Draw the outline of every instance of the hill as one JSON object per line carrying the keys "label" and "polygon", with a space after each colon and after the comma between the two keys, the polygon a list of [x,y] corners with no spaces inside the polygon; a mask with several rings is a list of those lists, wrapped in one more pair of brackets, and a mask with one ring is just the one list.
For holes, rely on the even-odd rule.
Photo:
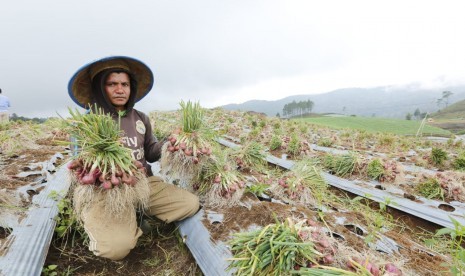
{"label": "hill", "polygon": [[465,117],[465,100],[461,100],[448,106],[448,107],[431,114],[431,117],[435,119],[457,119],[461,118],[464,119]]}
{"label": "hill", "polygon": [[270,116],[275,116],[278,112],[282,115],[282,110],[285,104],[295,102],[311,100],[315,103],[312,112],[321,113],[340,113],[352,115],[375,117],[398,118],[405,118],[407,113],[413,113],[417,108],[422,112],[427,112],[431,113],[438,110],[437,99],[442,98],[442,91],[452,91],[453,95],[449,99],[449,103],[456,102],[465,99],[465,86],[444,87],[439,89],[426,89],[417,84],[413,84],[405,86],[386,86],[370,88],[349,88],[341,89],[321,94],[296,95],[273,101],[257,100],[248,101],[241,104],[229,104],[221,107],[227,110],[237,110],[262,112]]}
{"label": "hill", "polygon": [[456,134],[465,134],[465,100],[461,100],[448,106],[448,107],[438,111],[430,116],[434,120],[431,124],[438,127],[448,130]]}

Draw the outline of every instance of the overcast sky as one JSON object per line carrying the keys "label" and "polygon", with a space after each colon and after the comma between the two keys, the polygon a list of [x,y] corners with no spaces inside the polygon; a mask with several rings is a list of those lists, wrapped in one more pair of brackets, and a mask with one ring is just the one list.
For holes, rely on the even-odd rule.
{"label": "overcast sky", "polygon": [[82,0],[78,1],[48,0],[2,0],[0,22],[0,87],[13,104],[10,111],[26,117],[43,117],[66,113],[67,107],[77,107],[68,96],[67,83],[78,68],[91,61],[113,55],[126,55],[142,60],[153,69],[156,83],[150,94],[135,106],[143,111],[178,109],[180,100],[199,101],[202,106],[211,107],[231,103],[241,103],[251,99],[274,100],[297,94],[316,94],[347,87],[369,87],[383,85],[399,85],[418,81],[427,86],[438,86],[465,83],[465,4],[461,1],[377,1],[369,0],[313,1],[195,0],[175,1]]}

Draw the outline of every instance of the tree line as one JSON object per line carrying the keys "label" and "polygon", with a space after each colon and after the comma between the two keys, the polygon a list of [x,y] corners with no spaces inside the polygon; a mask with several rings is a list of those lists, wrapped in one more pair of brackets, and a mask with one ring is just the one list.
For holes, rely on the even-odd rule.
{"label": "tree line", "polygon": [[[453,95],[453,92],[449,91],[443,91],[442,93],[442,97],[438,99],[437,100],[436,102],[438,106],[439,109],[442,103],[447,109],[449,102],[449,97]],[[419,108],[417,108],[414,112],[413,114],[409,113],[407,113],[406,118],[406,120],[411,120],[414,118],[418,120],[425,118],[427,114],[426,112],[421,112]]]}
{"label": "tree line", "polygon": [[37,123],[42,123],[46,121],[48,119],[46,118],[36,118],[38,117],[31,118],[20,116],[19,117],[16,113],[12,113],[12,114],[9,119],[11,120],[9,121],[31,121]]}
{"label": "tree line", "polygon": [[407,113],[406,118],[406,120],[412,120],[413,118],[417,120],[419,120],[425,118],[427,114],[426,112],[421,112],[419,108],[418,108],[414,111],[413,116],[411,113]]}
{"label": "tree line", "polygon": [[[310,113],[314,106],[314,102],[310,100],[296,102],[295,100],[290,103],[285,104],[282,111],[284,117],[302,116],[302,115]],[[279,118],[279,113],[277,115]]]}

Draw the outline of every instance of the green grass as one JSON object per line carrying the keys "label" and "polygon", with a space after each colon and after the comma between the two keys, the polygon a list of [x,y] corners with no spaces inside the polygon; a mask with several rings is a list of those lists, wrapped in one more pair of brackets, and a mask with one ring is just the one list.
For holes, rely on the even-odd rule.
{"label": "green grass", "polygon": [[[357,117],[318,117],[314,118],[292,119],[294,120],[308,122],[312,124],[324,126],[339,129],[350,129],[363,130],[374,133],[378,132],[387,133],[391,133],[401,135],[416,135],[422,121],[413,121],[398,119],[377,118]],[[433,135],[436,136],[451,136],[451,132],[440,128],[431,126],[426,124],[424,127],[422,132],[423,136]]]}
{"label": "green grass", "polygon": [[465,100],[461,100],[463,101],[460,101],[450,105],[446,108],[444,108],[435,113],[431,114],[430,118],[431,117],[435,119],[435,120],[442,119],[446,119],[455,120],[459,119],[463,120],[464,117],[465,119]]}

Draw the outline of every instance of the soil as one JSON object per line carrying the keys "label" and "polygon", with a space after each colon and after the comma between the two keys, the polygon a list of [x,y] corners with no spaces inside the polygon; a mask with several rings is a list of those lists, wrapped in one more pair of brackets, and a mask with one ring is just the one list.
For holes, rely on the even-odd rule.
{"label": "soil", "polygon": [[[52,139],[43,139],[44,141],[38,149],[25,149],[15,154],[7,156],[0,152],[0,210],[0,226],[2,214],[13,212],[20,222],[25,216],[25,212],[31,203],[33,196],[37,194],[44,188],[43,186],[36,189],[32,189],[28,190],[26,195],[15,193],[18,188],[37,183],[41,183],[45,178],[36,174],[24,177],[17,175],[23,172],[31,171],[31,166],[34,167],[35,163],[44,162],[49,160],[58,152],[64,152],[65,148],[56,144]],[[0,227],[0,246],[10,233],[13,229]],[[58,159],[54,166],[58,166],[64,161]],[[41,170],[41,167],[38,167],[34,170]]]}
{"label": "soil", "polygon": [[203,222],[206,228],[210,230],[212,239],[216,241],[226,241],[232,237],[232,233],[242,232],[250,230],[255,227],[259,227],[285,220],[288,217],[292,217],[300,219],[313,217],[313,214],[307,209],[300,207],[292,207],[283,204],[264,201],[260,201],[254,194],[246,193],[243,197],[242,202],[250,208],[239,206],[228,208],[214,208],[210,211],[223,214],[225,218],[220,222],[211,223],[206,217]]}
{"label": "soil", "polygon": [[[147,218],[153,229],[141,237],[137,245],[123,261],[112,261],[94,256],[87,248],[86,244],[78,235],[65,238],[54,237],[45,262],[45,266],[58,265],[54,272],[61,275],[203,275],[194,259],[180,237],[174,224],[165,224],[159,221]],[[261,200],[251,193],[245,193],[242,201],[243,205],[230,208],[215,208],[207,210],[223,214],[223,221],[211,222],[206,218],[202,221],[211,234],[212,240],[227,242],[231,239],[234,233],[246,231],[280,221],[289,217],[297,219],[310,219],[322,226],[327,223],[332,232],[341,238],[340,242],[361,253],[371,251],[364,238],[357,233],[357,225],[366,228],[373,223],[367,221],[362,214],[355,212],[348,212],[336,205],[325,213],[323,222],[319,217],[317,210],[300,206],[293,206],[281,203]],[[426,232],[432,233],[441,227],[393,209],[388,208],[387,214],[391,215],[396,224],[384,235],[394,240],[400,247],[399,254],[390,255],[378,252],[380,258],[400,262],[405,269],[415,273],[403,275],[443,275],[444,268],[441,264],[450,262],[447,258],[422,246],[422,234]],[[0,153],[0,188],[12,191],[40,180],[37,176],[17,177],[20,172],[28,172],[30,164],[48,160],[58,152],[64,153],[66,149],[53,141],[53,139],[44,138],[36,141],[40,149],[28,149],[11,156],[5,156]],[[0,244],[9,234],[9,228],[0,228]],[[331,192],[342,197],[356,197],[331,187]],[[27,207],[35,193],[30,193],[28,197],[21,202],[21,207]],[[337,217],[344,217],[352,226],[346,226],[336,223]],[[280,159],[284,151],[271,152]],[[65,160],[59,160],[60,164]]]}
{"label": "soil", "polygon": [[45,264],[45,267],[52,265],[57,265],[57,272],[61,275],[66,275],[68,271],[72,275],[125,275],[129,276],[150,275],[202,275],[202,273],[188,249],[182,241],[174,224],[168,224],[155,220],[146,218],[152,227],[152,231],[145,233],[140,237],[136,246],[122,261],[113,261],[99,257],[94,256],[88,249],[82,239],[77,239],[75,245],[71,246],[71,240],[68,240],[68,244],[64,245],[65,240],[61,239],[55,239],[49,250]]}
{"label": "soil", "polygon": [[[94,256],[87,248],[84,241],[79,239],[79,235],[65,239],[54,237],[47,256],[44,267],[51,265],[58,265],[53,271],[61,275],[198,275],[202,274],[195,261],[186,246],[180,241],[174,224],[165,224],[161,222],[149,219],[149,223],[153,224],[153,231],[142,236],[134,250],[122,261],[115,262]],[[28,149],[8,157],[3,156],[0,183],[0,187],[12,191],[38,181],[38,176],[17,177],[18,173],[30,171],[30,165],[36,163],[50,160],[58,152],[64,153],[65,148],[47,139],[36,142],[41,145],[40,149]],[[28,208],[33,196],[41,191],[37,189],[31,191],[28,198],[22,198],[17,207]],[[8,237],[12,229],[0,227],[0,245]],[[19,217],[24,216],[19,210],[14,213]],[[60,160],[55,166],[59,166],[65,160]],[[0,216],[2,211],[0,205]]]}
{"label": "soil", "polygon": [[[156,220],[149,220],[153,227],[153,231],[141,237],[135,249],[122,261],[111,261],[91,255],[82,241],[77,241],[77,246],[63,246],[63,240],[57,238],[53,243],[47,256],[46,265],[54,264],[59,266],[60,271],[72,271],[74,275],[203,275],[187,248],[182,242],[177,230],[173,224],[165,224]],[[206,216],[202,222],[210,232],[212,240],[217,241],[227,242],[232,238],[234,233],[248,231],[284,220],[290,217],[297,220],[310,219],[318,222],[319,226],[324,226],[322,221],[318,219],[318,214],[316,210],[311,210],[302,206],[293,206],[285,204],[260,200],[254,195],[250,193],[245,193],[242,200],[243,205],[229,208],[210,208],[206,213],[213,212],[225,215],[221,221],[210,221]],[[393,256],[379,253],[387,259],[397,258],[404,261],[403,268],[413,271],[418,275],[439,275],[444,268],[440,265],[448,260],[438,254],[433,253],[421,246],[418,237],[418,231],[435,231],[441,227],[392,209],[387,210],[395,219],[403,222],[384,234],[395,241],[400,245],[399,255]],[[347,221],[355,225],[366,225],[364,218],[358,213],[351,213],[333,210],[325,216],[325,220],[335,234],[344,237],[344,243],[359,252],[364,252],[370,249],[365,241],[350,228],[335,223],[335,218],[343,216]],[[345,193],[338,190],[337,193]]]}
{"label": "soil", "polygon": [[[47,161],[55,154],[59,152],[64,152],[65,148],[61,146],[56,146],[53,145],[49,146],[44,146],[38,149],[32,149],[24,150],[11,156],[3,157],[2,165],[0,165],[1,170],[0,175],[0,187],[13,190],[27,185],[37,179],[37,175],[32,175],[25,177],[18,177],[17,175],[22,172],[26,172],[31,170],[29,166],[32,164]],[[55,166],[59,166],[64,160],[59,161]],[[36,168],[39,170],[43,168]]]}
{"label": "soil", "polygon": [[0,239],[4,239],[9,236],[10,232],[11,234],[11,229],[2,227],[0,227]]}
{"label": "soil", "polygon": [[459,120],[455,121],[450,121],[442,122],[438,121],[438,122],[429,123],[430,125],[448,130],[454,133],[458,133],[463,131],[465,127],[465,121],[463,120]]}
{"label": "soil", "polygon": [[[320,226],[324,227],[323,222],[318,217],[317,211],[300,206],[293,206],[280,203],[261,201],[252,194],[246,193],[242,200],[248,208],[243,206],[228,208],[218,208],[212,209],[213,212],[223,214],[225,218],[220,222],[212,222],[205,217],[203,223],[210,232],[213,240],[226,242],[232,238],[234,233],[249,231],[270,224],[283,221],[287,218],[293,218],[297,220],[308,219],[318,222]],[[444,268],[441,264],[446,263],[447,259],[437,253],[433,253],[421,245],[418,234],[426,230],[435,231],[441,227],[393,209],[388,209],[388,213],[392,215],[395,221],[403,221],[383,235],[394,240],[400,246],[399,255],[389,255],[385,253],[380,253],[381,257],[387,260],[398,259],[402,260],[403,266],[406,270],[413,271],[414,275],[436,276],[441,274]],[[366,228],[367,223],[361,214],[346,212],[332,211],[325,216],[325,220],[336,237],[343,237],[343,242],[358,252],[365,252],[371,250],[362,237],[356,233],[353,228],[337,224],[334,218],[345,217],[348,223]],[[345,192],[337,190],[340,195]],[[351,198],[355,195],[346,195]]]}

